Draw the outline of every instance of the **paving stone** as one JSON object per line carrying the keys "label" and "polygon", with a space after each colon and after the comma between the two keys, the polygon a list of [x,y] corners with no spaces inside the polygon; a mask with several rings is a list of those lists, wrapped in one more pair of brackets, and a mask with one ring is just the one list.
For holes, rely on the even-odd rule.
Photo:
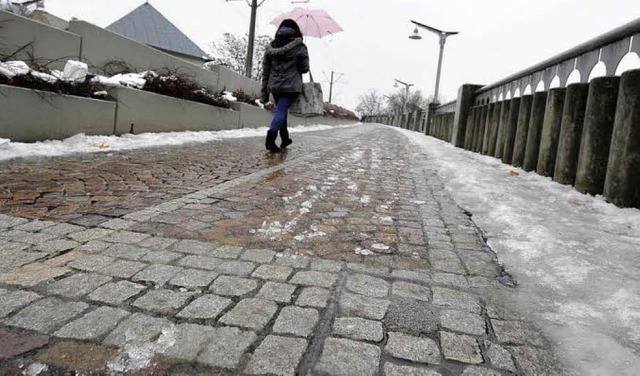
{"label": "paving stone", "polygon": [[504,344],[529,345],[541,347],[545,347],[545,342],[541,334],[535,331],[526,324],[519,321],[505,321],[492,319],[491,324],[494,330],[495,335],[499,342]]}
{"label": "paving stone", "polygon": [[546,350],[534,348],[526,346],[517,346],[508,348],[512,353],[521,373],[526,376],[545,375],[553,376],[562,374],[557,367],[558,361]]}
{"label": "paving stone", "polygon": [[289,306],[282,309],[274,325],[273,330],[274,333],[285,334],[289,334],[302,337],[309,337],[311,334],[319,318],[319,315],[317,310],[310,308],[302,308]]}
{"label": "paving stone", "polygon": [[384,372],[385,376],[441,376],[441,373],[430,369],[422,368],[416,368],[414,367],[397,365],[389,362],[384,364]]}
{"label": "paving stone", "polygon": [[69,234],[66,236],[78,242],[85,243],[101,239],[113,233],[115,231],[106,229],[98,228],[91,228],[83,231],[75,232]]}
{"label": "paving stone", "polygon": [[397,358],[408,360],[415,362],[431,364],[440,364],[441,355],[436,342],[429,338],[423,338],[411,336],[402,333],[392,332],[388,332],[388,340],[384,350],[391,355]]}
{"label": "paving stone", "polygon": [[372,265],[368,265],[356,263],[348,263],[347,266],[350,269],[354,271],[359,272],[377,275],[385,276],[390,273],[390,268],[382,266]]}
{"label": "paving stone", "polygon": [[299,271],[291,278],[290,283],[295,284],[306,286],[314,286],[319,287],[330,288],[337,280],[337,275],[332,273],[323,272],[315,271]]}
{"label": "paving stone", "polygon": [[257,249],[246,249],[239,258],[243,260],[250,261],[260,263],[270,263],[274,259],[276,252],[271,250]]}
{"label": "paving stone", "polygon": [[235,276],[242,277],[249,277],[257,265],[251,262],[237,261],[228,261],[223,263],[216,268],[216,271],[222,274]]}
{"label": "paving stone", "polygon": [[204,269],[209,270],[216,270],[218,266],[222,265],[226,261],[222,259],[204,256],[191,255],[183,258],[177,264],[184,266],[194,268]]}
{"label": "paving stone", "polygon": [[383,340],[384,331],[381,322],[368,320],[357,318],[336,318],[333,325],[332,334],[356,340],[362,340],[374,342],[379,342]]}
{"label": "paving stone", "polygon": [[49,221],[33,220],[35,221],[27,222],[25,223],[14,227],[14,229],[22,231],[32,232],[36,232],[41,230],[45,228],[53,226],[57,224],[56,222]]}
{"label": "paving stone", "polygon": [[460,288],[465,288],[469,287],[469,283],[464,275],[455,274],[449,273],[435,273],[432,282],[435,284],[448,285]]}
{"label": "paving stone", "polygon": [[56,336],[66,338],[72,338],[84,340],[96,339],[112,331],[123,318],[128,317],[130,313],[124,310],[108,307],[100,307],[95,310],[74,321],[70,322],[53,334]]}
{"label": "paving stone", "polygon": [[344,262],[335,261],[331,260],[315,259],[311,262],[311,268],[312,270],[328,272],[337,273],[341,271],[345,264]]}
{"label": "paving stone", "polygon": [[190,288],[194,288],[205,287],[209,286],[218,275],[216,272],[193,269],[187,269],[177,274],[177,275],[169,281],[169,284],[176,286]]}
{"label": "paving stone", "polygon": [[151,341],[157,338],[161,333],[163,329],[166,330],[175,327],[171,322],[165,319],[152,317],[141,313],[134,313],[128,317],[117,326],[103,341],[103,345],[122,347],[128,343],[142,343]]}
{"label": "paving stone", "polygon": [[146,248],[140,247],[130,244],[119,244],[114,244],[102,253],[103,256],[107,256],[115,258],[122,258],[132,260],[139,260],[150,251]]}
{"label": "paving stone", "polygon": [[431,283],[431,276],[424,272],[415,271],[399,269],[394,269],[392,272],[392,276],[396,278],[404,279],[414,281],[427,283]]}
{"label": "paving stone", "polygon": [[101,239],[101,240],[114,243],[124,243],[133,244],[138,243],[150,237],[149,235],[145,234],[127,231],[117,231],[113,233]]}
{"label": "paving stone", "polygon": [[0,274],[0,282],[10,285],[15,285],[25,287],[32,287],[42,283],[64,275],[69,273],[73,270],[65,267],[58,267],[40,263],[32,263],[13,270],[9,272]]}
{"label": "paving stone", "polygon": [[277,311],[277,304],[271,301],[260,299],[244,299],[237,304],[234,308],[222,317],[219,321],[224,324],[237,326],[257,330],[262,330],[264,327],[271,319]]}
{"label": "paving stone", "polygon": [[366,296],[382,298],[387,296],[390,284],[382,279],[360,274],[356,274],[348,277],[346,286],[349,291]]}
{"label": "paving stone", "polygon": [[219,276],[214,282],[209,289],[216,294],[226,296],[242,296],[254,291],[258,286],[258,281],[243,278],[228,276]]}
{"label": "paving stone", "polygon": [[258,298],[269,300],[271,300],[282,303],[289,303],[296,288],[296,286],[292,285],[284,284],[273,282],[266,282],[256,296]]}
{"label": "paving stone", "polygon": [[80,251],[86,253],[93,253],[91,254],[99,253],[105,250],[110,246],[113,244],[99,240],[92,240],[85,244],[76,248],[75,251]]}
{"label": "paving stone", "polygon": [[476,366],[467,366],[463,371],[460,376],[501,376],[502,374],[494,370],[488,368],[484,368]]}
{"label": "paving stone", "polygon": [[3,318],[7,316],[18,309],[19,309],[40,298],[41,296],[35,293],[27,291],[8,291],[4,294],[0,295],[0,318]]}
{"label": "paving stone", "polygon": [[340,299],[340,311],[342,316],[354,316],[376,320],[380,320],[384,317],[390,302],[386,300],[377,299],[349,293],[343,293]]}
{"label": "paving stone", "polygon": [[207,343],[215,338],[216,330],[211,327],[201,325],[189,324],[178,324],[176,328],[175,340],[172,346],[171,346],[163,352],[164,355],[186,360],[190,361],[194,360]]}
{"label": "paving stone", "polygon": [[74,251],[70,251],[72,252],[65,253],[48,260],[44,261],[43,264],[54,266],[62,267],[71,262],[86,256],[86,254],[82,252]]}
{"label": "paving stone", "polygon": [[227,245],[221,246],[219,245],[207,255],[214,257],[226,259],[234,259],[238,258],[243,249],[244,248],[232,246],[225,246]]}
{"label": "paving stone", "polygon": [[411,283],[400,281],[395,281],[392,286],[392,294],[400,297],[424,301],[429,302],[431,293],[430,289],[427,287]]}
{"label": "paving stone", "polygon": [[94,272],[104,268],[117,260],[113,258],[101,255],[88,255],[88,256],[81,258],[70,263],[67,266],[80,270],[85,271],[89,271]]}
{"label": "paving stone", "polygon": [[9,228],[17,226],[28,223],[29,222],[27,219],[9,216],[7,215],[0,215],[0,228]]}
{"label": "paving stone", "polygon": [[243,331],[237,328],[224,327],[214,328],[213,338],[197,358],[198,361],[213,367],[217,367],[225,369],[236,369],[239,365],[243,355],[245,352],[257,338],[256,334],[250,331]]}
{"label": "paving stone", "polygon": [[[19,250],[2,250],[2,258],[0,258],[0,271],[8,271],[13,269],[33,262],[34,261],[41,259],[47,256],[47,254],[38,252],[30,252]],[[26,248],[29,246],[25,244]]]}
{"label": "paving stone", "polygon": [[37,331],[43,333],[49,333],[86,310],[89,306],[85,303],[79,302],[65,302],[57,298],[47,298],[35,302],[18,312],[10,319],[6,323],[11,326]]}
{"label": "paving stone", "polygon": [[57,235],[42,233],[35,233],[23,231],[16,230],[12,230],[6,232],[2,234],[3,238],[13,241],[32,245],[36,245],[40,244],[56,239]]}
{"label": "paving stone", "polygon": [[50,254],[54,254],[62,252],[73,249],[79,246],[80,244],[74,241],[61,239],[57,239],[49,241],[40,244],[35,247],[36,251],[44,252]]}
{"label": "paving stone", "polygon": [[179,259],[184,255],[176,252],[164,251],[150,251],[144,256],[139,260],[146,262],[154,264],[159,263],[167,264]]}
{"label": "paving stone", "polygon": [[157,264],[155,265],[151,265],[138,273],[133,277],[133,281],[138,281],[151,282],[158,286],[160,286],[164,284],[179,273],[183,271],[184,269],[177,267],[167,265]]}
{"label": "paving stone", "polygon": [[111,281],[112,277],[95,274],[78,273],[52,283],[46,287],[47,293],[58,295],[73,299],[78,299],[90,293],[99,287]]}
{"label": "paving stone", "polygon": [[481,314],[481,306],[478,297],[471,294],[454,290],[435,287],[433,287],[433,304],[452,309],[461,310],[472,313]]}
{"label": "paving stone", "polygon": [[88,295],[88,299],[99,302],[115,305],[120,304],[126,300],[139,294],[148,288],[143,285],[137,284],[127,281],[120,281],[113,283],[108,283],[98,288],[90,294]]}
{"label": "paving stone", "polygon": [[152,249],[153,250],[165,250],[173,245],[179,241],[177,239],[173,239],[161,237],[150,237],[137,244],[140,246]]}
{"label": "paving stone", "polygon": [[349,340],[345,339],[328,338],[325,342],[321,357],[315,368],[316,373],[320,375],[330,375],[343,376],[360,375],[358,376],[376,375],[378,371],[381,351],[377,346]]}
{"label": "paving stone", "polygon": [[193,240],[182,240],[172,246],[171,249],[175,250],[182,253],[211,256],[214,251],[218,246],[214,244]]}
{"label": "paving stone", "polygon": [[148,266],[148,264],[135,261],[122,260],[118,260],[105,268],[98,270],[99,273],[115,277],[124,278],[129,278]]}
{"label": "paving stone", "polygon": [[304,269],[308,268],[310,261],[310,257],[303,255],[296,255],[284,252],[276,254],[276,259],[275,264],[277,265],[286,266],[299,269]]}
{"label": "paving stone", "polygon": [[118,350],[114,348],[109,348],[94,344],[71,341],[60,341],[44,351],[40,352],[36,357],[37,360],[46,364],[68,370],[74,370],[76,375],[87,374],[99,374],[104,371],[109,361],[116,356]]}
{"label": "paving stone", "polygon": [[132,221],[116,218],[100,224],[100,227],[107,228],[105,229],[120,230],[126,230],[130,228],[136,224],[136,222]]}
{"label": "paving stone", "polygon": [[293,268],[285,266],[273,265],[261,265],[252,273],[252,277],[266,280],[270,280],[284,282],[293,273]]}
{"label": "paving stone", "polygon": [[6,360],[31,351],[38,348],[45,346],[49,343],[49,337],[45,335],[26,333],[15,333],[2,328],[0,328],[0,361]]}
{"label": "paving stone", "polygon": [[161,290],[152,290],[136,300],[132,305],[141,309],[153,312],[165,314],[169,314],[182,308],[186,305],[188,301],[192,298],[193,294],[188,292],[176,292],[169,290],[159,289]]}
{"label": "paving stone", "polygon": [[191,303],[176,315],[178,317],[192,319],[215,319],[228,307],[234,302],[232,300],[214,295],[205,295],[200,297]]}
{"label": "paving stone", "polygon": [[317,287],[307,287],[302,290],[296,301],[296,305],[304,307],[309,307],[322,308],[326,307],[329,296],[330,291],[329,290]]}
{"label": "paving stone", "polygon": [[442,310],[440,313],[440,320],[442,327],[454,331],[468,334],[481,336],[486,334],[486,328],[484,318],[476,314],[466,312],[453,310]]}
{"label": "paving stone", "polygon": [[50,234],[59,236],[77,232],[84,231],[85,229],[84,227],[70,224],[66,223],[61,223],[53,226],[49,226],[41,230],[42,233]]}
{"label": "paving stone", "polygon": [[514,373],[517,371],[511,355],[507,350],[499,345],[489,341],[484,341],[485,353],[489,358],[491,362],[491,364],[494,368],[503,369]]}
{"label": "paving stone", "polygon": [[446,359],[454,360],[470,364],[481,364],[484,362],[480,348],[475,338],[469,336],[440,331],[440,340],[443,354]]}
{"label": "paving stone", "polygon": [[307,341],[299,338],[290,338],[271,335],[264,339],[260,345],[255,351],[245,370],[246,374],[259,375],[267,375],[292,376],[296,375],[296,369],[307,347]]}

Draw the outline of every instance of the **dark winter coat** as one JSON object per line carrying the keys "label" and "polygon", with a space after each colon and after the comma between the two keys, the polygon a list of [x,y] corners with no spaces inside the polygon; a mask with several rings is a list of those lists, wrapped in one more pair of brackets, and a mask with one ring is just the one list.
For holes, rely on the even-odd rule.
{"label": "dark winter coat", "polygon": [[278,45],[277,41],[272,42],[266,49],[263,62],[262,85],[262,96],[268,98],[269,93],[275,94],[302,93],[302,74],[309,72],[309,58],[308,51],[301,38],[296,38],[281,47],[275,47]]}

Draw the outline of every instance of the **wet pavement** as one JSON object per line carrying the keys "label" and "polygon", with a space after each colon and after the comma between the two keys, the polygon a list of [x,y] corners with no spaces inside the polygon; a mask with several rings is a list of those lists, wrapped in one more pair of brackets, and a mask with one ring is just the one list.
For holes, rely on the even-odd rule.
{"label": "wet pavement", "polygon": [[17,160],[0,164],[0,374],[81,374],[227,375],[547,375],[561,372],[546,339],[516,309],[499,303],[516,288],[500,267],[468,212],[463,211],[447,193],[436,169],[426,161],[411,160],[410,144],[393,128],[369,124],[332,130],[293,134],[294,143],[286,154],[265,154],[261,139],[249,138],[182,146],[55,158]]}

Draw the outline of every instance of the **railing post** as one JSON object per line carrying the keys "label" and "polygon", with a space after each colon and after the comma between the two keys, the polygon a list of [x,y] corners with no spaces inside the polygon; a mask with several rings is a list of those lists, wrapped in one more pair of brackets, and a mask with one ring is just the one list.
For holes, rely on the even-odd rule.
{"label": "railing post", "polygon": [[512,163],[513,154],[517,125],[520,104],[521,98],[512,98],[509,108],[509,111],[507,115],[507,120],[504,132],[504,145],[503,149],[502,158],[503,163],[510,164]]}
{"label": "railing post", "polygon": [[547,93],[545,92],[538,92],[533,95],[532,109],[529,123],[523,168],[526,171],[533,171],[536,169],[539,155],[541,134],[546,107]]}
{"label": "railing post", "polygon": [[554,88],[549,91],[545,112],[545,116],[541,133],[540,148],[536,171],[539,175],[553,177],[554,172],[560,133],[562,121],[562,117],[566,93],[566,89],[562,88]]}
{"label": "railing post", "polygon": [[487,155],[489,151],[489,141],[491,130],[491,123],[493,118],[493,114],[496,108],[496,103],[490,103],[488,109],[487,114],[485,120],[485,124],[482,137],[482,145],[481,154]]}
{"label": "railing post", "polygon": [[482,87],[481,85],[475,85],[465,84],[459,88],[456,104],[455,114],[452,125],[450,142],[457,147],[462,147],[466,131],[467,121],[471,107],[473,106],[476,91]]}
{"label": "railing post", "polygon": [[516,167],[522,167],[524,162],[527,141],[529,125],[532,108],[533,95],[526,95],[521,97],[516,130],[513,153],[512,165]]}
{"label": "railing post", "polygon": [[494,110],[492,114],[490,131],[489,136],[487,154],[492,157],[495,153],[498,131],[502,109],[504,105],[504,102],[498,102],[495,106]]}
{"label": "railing post", "polygon": [[565,107],[564,105],[558,149],[553,179],[557,182],[562,184],[573,185],[575,181],[578,160],[580,148],[580,144],[585,116],[589,85],[577,83],[568,86],[566,92]]}
{"label": "railing post", "polygon": [[499,120],[497,131],[496,147],[493,156],[501,160],[503,154],[505,141],[505,134],[507,126],[508,118],[511,104],[511,100],[504,100],[502,105]]}

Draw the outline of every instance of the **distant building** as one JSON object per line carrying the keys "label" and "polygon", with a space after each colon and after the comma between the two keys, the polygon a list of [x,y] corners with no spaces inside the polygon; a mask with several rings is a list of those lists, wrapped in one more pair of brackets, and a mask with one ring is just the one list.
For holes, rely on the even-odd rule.
{"label": "distant building", "polygon": [[206,60],[206,53],[150,4],[147,2],[107,27],[106,29],[110,31],[155,48],[198,65],[202,65]]}

